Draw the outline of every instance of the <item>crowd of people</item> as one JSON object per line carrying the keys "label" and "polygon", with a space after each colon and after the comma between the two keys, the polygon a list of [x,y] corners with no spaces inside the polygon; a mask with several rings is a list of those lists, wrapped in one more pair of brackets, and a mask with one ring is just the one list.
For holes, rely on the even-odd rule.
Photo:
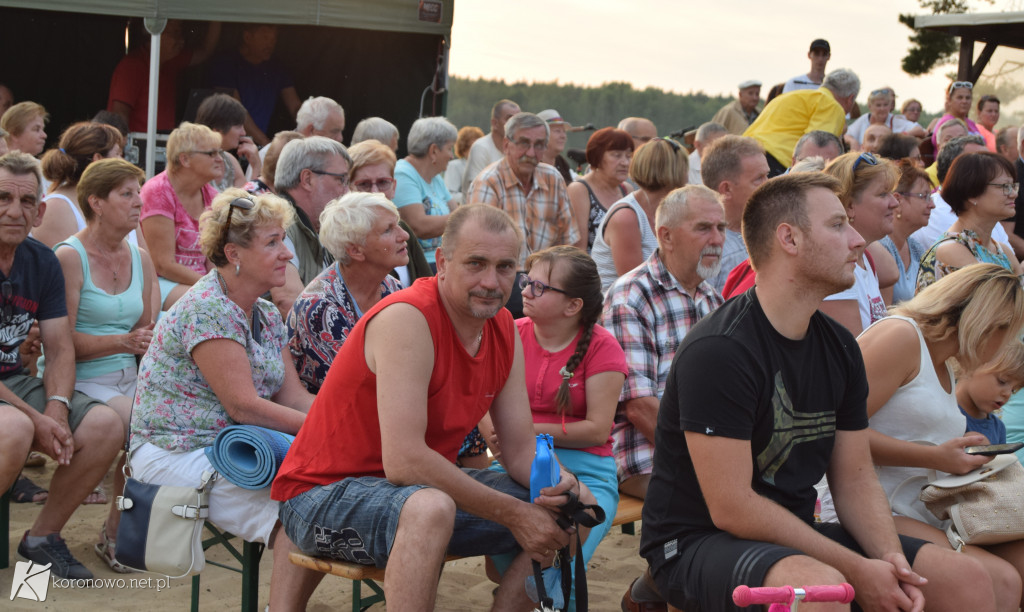
{"label": "crowd of people", "polygon": [[[1022,602],[1024,555],[1019,541],[953,551],[938,519],[902,515],[892,498],[901,483],[931,470],[961,475],[989,461],[963,449],[1024,436],[1024,290],[1020,281],[1024,234],[1018,178],[1024,170],[1017,128],[999,125],[998,98],[983,96],[971,120],[973,83],[954,81],[945,93],[945,113],[926,128],[916,99],[898,109],[892,87],[873,89],[859,118],[860,79],[851,69],[826,70],[831,46],[819,38],[810,45],[811,70],[777,86],[762,109],[759,80],[740,82],[738,96],[697,130],[693,152],[639,116],[595,131],[586,143],[586,169],[573,168],[563,157],[569,122],[554,108],[528,113],[512,100],[498,100],[490,110],[490,131],[424,116],[405,128],[406,157],[396,157],[402,132],[383,117],[362,117],[346,147],[344,108],[329,97],[301,98],[272,58],[277,30],[263,24],[245,28],[239,49],[214,59],[210,72],[227,91],[204,99],[193,121],[181,121],[162,94],[157,128],[168,132],[166,169],[151,178],[120,157],[144,99],[134,88],[149,50],[136,50],[114,73],[108,115],[70,125],[45,154],[47,110],[33,100],[14,103],[0,118],[0,389],[0,490],[12,487],[13,501],[44,503],[16,551],[64,578],[92,578],[93,572],[71,554],[60,533],[80,503],[107,501],[100,483],[113,465],[119,489],[125,462],[142,482],[193,487],[212,466],[205,452],[225,426],[251,423],[297,436],[271,488],[252,491],[218,478],[211,488],[208,520],[240,537],[272,547],[271,610],[302,610],[323,575],[288,562],[289,551],[387,567],[383,590],[394,609],[430,609],[446,555],[493,557],[494,609],[528,610],[532,561],[548,568],[573,533],[555,518],[582,504],[602,507],[608,520],[583,534],[581,554],[588,561],[608,529],[622,493],[645,500],[639,553],[649,568],[626,588],[623,610],[729,609],[734,587],[852,583],[863,609],[1017,610]],[[164,33],[161,81],[209,57],[219,26],[196,51],[184,50],[173,21]],[[552,436],[561,480],[531,500],[529,483],[537,433]],[[112,504],[94,549],[111,571],[131,572],[115,558],[119,513]],[[49,495],[21,474],[31,451],[57,461]],[[296,118],[295,130],[265,133],[276,103]]]}

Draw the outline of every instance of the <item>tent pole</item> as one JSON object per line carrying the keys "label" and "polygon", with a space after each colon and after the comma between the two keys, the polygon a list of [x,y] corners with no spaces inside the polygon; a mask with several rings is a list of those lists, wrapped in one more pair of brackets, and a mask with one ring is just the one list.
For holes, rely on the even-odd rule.
{"label": "tent pole", "polygon": [[149,91],[147,123],[146,162],[145,171],[148,179],[155,175],[155,138],[157,126],[157,114],[159,91],[160,45],[161,35],[166,26],[167,19],[147,18],[144,21],[147,31],[151,33],[149,81]]}

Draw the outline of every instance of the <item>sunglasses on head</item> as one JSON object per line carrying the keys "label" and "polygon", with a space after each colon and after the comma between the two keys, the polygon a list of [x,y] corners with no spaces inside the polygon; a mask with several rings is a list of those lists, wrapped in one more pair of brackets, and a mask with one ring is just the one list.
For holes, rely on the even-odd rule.
{"label": "sunglasses on head", "polygon": [[221,244],[223,245],[227,243],[233,214],[233,211],[237,208],[244,210],[250,210],[254,207],[254,203],[249,197],[240,197],[234,199],[229,205],[229,211],[221,236]]}
{"label": "sunglasses on head", "polygon": [[658,137],[657,139],[667,142],[672,148],[674,153],[678,153],[680,149],[680,145],[673,139],[665,137]]}
{"label": "sunglasses on head", "polygon": [[854,163],[852,169],[855,174],[859,166],[862,162],[868,165],[873,166],[878,165],[878,158],[872,153],[868,152],[864,152],[859,155],[857,159]]}
{"label": "sunglasses on head", "polygon": [[965,88],[970,90],[973,89],[973,83],[968,81],[954,81],[950,86],[948,90],[947,95],[951,95],[955,89],[961,88]]}

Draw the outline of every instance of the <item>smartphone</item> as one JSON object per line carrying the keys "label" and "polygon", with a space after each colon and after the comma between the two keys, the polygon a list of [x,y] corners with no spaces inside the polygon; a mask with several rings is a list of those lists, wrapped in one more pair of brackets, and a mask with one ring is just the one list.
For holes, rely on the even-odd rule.
{"label": "smartphone", "polygon": [[1024,443],[1017,442],[1017,443],[998,444],[974,446],[969,446],[965,448],[965,452],[969,454],[976,455],[992,456],[996,455],[1013,453],[1024,447]]}

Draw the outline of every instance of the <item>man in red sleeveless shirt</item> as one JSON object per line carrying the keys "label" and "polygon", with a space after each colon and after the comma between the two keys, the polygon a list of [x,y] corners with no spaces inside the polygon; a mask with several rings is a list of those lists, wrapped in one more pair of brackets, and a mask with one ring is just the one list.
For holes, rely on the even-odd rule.
{"label": "man in red sleeveless shirt", "polygon": [[[280,517],[290,538],[304,553],[387,567],[384,588],[389,607],[397,609],[432,609],[440,570],[446,554],[465,556],[523,551],[507,570],[495,597],[495,609],[522,610],[529,606],[523,582],[531,572],[530,559],[550,563],[555,551],[567,544],[570,534],[556,525],[551,510],[566,501],[565,491],[577,492],[586,504],[594,497],[563,469],[562,481],[531,504],[528,489],[535,439],[525,386],[523,351],[510,314],[504,307],[516,277],[522,236],[507,214],[490,206],[470,205],[452,212],[437,252],[438,276],[418,280],[412,287],[386,297],[362,317],[339,352],[273,486],[272,498],[283,501]],[[489,411],[508,473],[459,469],[454,462],[464,437]],[[366,248],[388,248],[383,241],[368,240]]]}

